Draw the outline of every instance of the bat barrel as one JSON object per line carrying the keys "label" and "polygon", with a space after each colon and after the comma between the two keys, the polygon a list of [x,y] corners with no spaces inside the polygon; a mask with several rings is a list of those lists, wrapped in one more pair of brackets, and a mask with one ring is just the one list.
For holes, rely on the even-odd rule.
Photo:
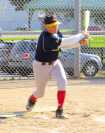
{"label": "bat barrel", "polygon": [[88,10],[86,10],[84,14],[84,30],[87,32],[89,24],[90,18],[90,11]]}

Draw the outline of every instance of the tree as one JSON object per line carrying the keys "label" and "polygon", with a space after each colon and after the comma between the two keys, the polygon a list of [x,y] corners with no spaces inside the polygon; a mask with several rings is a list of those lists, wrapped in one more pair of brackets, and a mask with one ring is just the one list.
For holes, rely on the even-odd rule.
{"label": "tree", "polygon": [[[31,0],[9,0],[11,4],[11,5],[15,6],[15,10],[17,11],[24,10],[24,5],[29,3]],[[29,9],[28,14],[28,25],[29,31],[31,28],[31,24],[33,12],[31,9]]]}
{"label": "tree", "polygon": [[11,5],[15,6],[15,9],[18,10],[24,10],[24,6],[25,4],[30,2],[32,0],[9,0],[11,4]]}
{"label": "tree", "polygon": [[105,28],[105,10],[101,10],[100,8],[100,10],[96,10],[96,14],[95,12],[93,15],[95,19],[95,22]]}

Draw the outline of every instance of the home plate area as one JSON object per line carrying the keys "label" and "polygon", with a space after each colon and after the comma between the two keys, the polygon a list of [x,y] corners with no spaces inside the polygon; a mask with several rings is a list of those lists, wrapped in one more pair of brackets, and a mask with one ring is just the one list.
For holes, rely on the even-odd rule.
{"label": "home plate area", "polygon": [[[0,119],[5,119],[15,117],[20,117],[25,118],[23,117],[32,118],[30,117],[34,118],[33,117],[36,119],[49,120],[47,119],[54,118],[55,119],[56,118],[55,113],[56,108],[52,106],[40,107],[38,106],[37,108],[35,105],[35,109],[34,107],[32,111],[28,111],[24,110],[26,111],[11,112],[4,112],[0,113]],[[63,115],[65,116],[58,119],[66,119],[70,118],[66,115]]]}
{"label": "home plate area", "polygon": [[[0,119],[4,119],[14,117],[28,116],[32,116],[38,113],[50,112],[54,112],[56,110],[55,107],[51,107],[53,106],[49,107],[36,107],[32,109],[34,110],[30,111],[26,111],[12,112],[1,112],[0,115]],[[47,117],[45,118],[45,116],[43,115],[40,116],[42,119],[48,119]],[[39,118],[39,114],[38,116]],[[35,117],[37,118],[37,116]]]}
{"label": "home plate area", "polygon": [[14,113],[6,112],[2,112],[4,113],[0,113],[0,119],[4,119],[12,117],[16,117],[16,114]]}

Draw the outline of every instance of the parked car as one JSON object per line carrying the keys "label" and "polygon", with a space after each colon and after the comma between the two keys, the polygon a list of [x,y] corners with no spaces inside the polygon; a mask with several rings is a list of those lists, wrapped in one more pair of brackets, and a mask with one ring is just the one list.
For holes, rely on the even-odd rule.
{"label": "parked car", "polygon": [[10,54],[11,50],[15,44],[16,43],[11,42],[7,42],[0,40],[0,69],[5,72],[8,72],[9,74],[9,70],[7,66],[9,58],[10,58]]}
{"label": "parked car", "polygon": [[[17,42],[13,48],[12,48],[9,62],[8,63],[8,68],[9,66],[12,70],[13,69],[17,70],[20,75],[25,76],[30,75],[28,74],[32,73],[32,63],[35,57],[35,54],[37,42],[35,41],[29,41],[25,40],[27,41],[21,41]],[[85,76],[95,76],[97,72],[101,69],[102,65],[100,57],[96,55],[91,54],[81,53],[80,55],[81,65],[80,63],[81,68],[81,72],[83,72]],[[61,50],[61,53],[59,57],[64,67],[64,68],[69,75],[73,74],[74,68],[74,53],[73,49],[68,49],[70,50]]]}
{"label": "parked car", "polygon": [[[102,69],[102,65],[100,57],[94,54],[80,53],[80,71],[83,72],[84,75],[90,77],[91,77],[95,76],[98,71]],[[69,49],[67,50],[62,50],[62,54],[60,55],[60,59],[64,67],[64,68],[68,74],[72,76],[74,73],[74,58],[75,54],[73,49]]]}
{"label": "parked car", "polygon": [[9,67],[11,71],[13,69],[14,71],[19,73],[20,75],[25,76],[29,75],[32,71],[32,61],[33,61],[35,57],[35,53],[36,47],[37,42],[33,40],[22,40],[24,41],[19,41],[15,43],[15,45],[11,51],[10,60],[9,58],[8,65],[8,69]]}
{"label": "parked car", "polygon": [[104,28],[99,25],[92,25],[88,27],[88,31],[104,31]]}

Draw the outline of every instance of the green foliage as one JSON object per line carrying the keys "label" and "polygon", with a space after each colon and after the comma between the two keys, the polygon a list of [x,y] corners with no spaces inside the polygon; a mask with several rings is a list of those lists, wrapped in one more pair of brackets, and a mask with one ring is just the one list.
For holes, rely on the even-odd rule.
{"label": "green foliage", "polygon": [[100,10],[94,10],[92,14],[93,18],[94,17],[96,24],[103,26],[105,29],[105,10],[104,10],[98,9]]}
{"label": "green foliage", "polygon": [[91,36],[89,40],[89,47],[97,48],[101,48],[104,47],[105,49],[105,36],[99,36],[95,35],[97,36]]}
{"label": "green foliage", "polygon": [[6,42],[12,41],[25,40],[36,40],[38,37],[38,35],[33,35],[31,36],[15,36],[11,37],[13,36],[7,37],[1,37],[0,39],[4,41],[8,41]]}
{"label": "green foliage", "polygon": [[9,0],[11,4],[11,5],[15,6],[15,9],[18,10],[23,10],[23,8],[25,4],[30,2],[32,0]]}

